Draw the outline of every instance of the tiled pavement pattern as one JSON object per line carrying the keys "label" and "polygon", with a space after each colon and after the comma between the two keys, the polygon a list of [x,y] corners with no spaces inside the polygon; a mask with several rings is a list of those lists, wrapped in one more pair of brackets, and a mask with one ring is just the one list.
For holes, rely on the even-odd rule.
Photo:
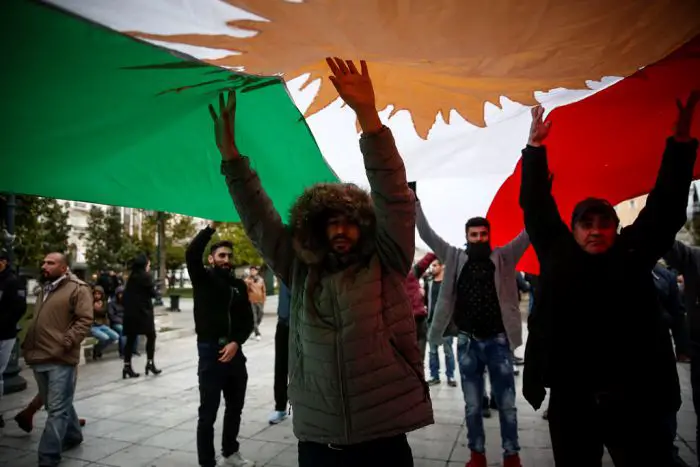
{"label": "tiled pavement pattern", "polygon": [[[90,466],[129,466],[188,467],[197,465],[195,435],[198,401],[195,337],[191,336],[161,343],[157,348],[156,362],[165,371],[160,375],[128,380],[121,380],[121,362],[115,358],[80,366],[76,405],[79,415],[89,422],[84,430],[85,441],[81,446],[64,454],[63,467]],[[276,300],[270,300],[262,327],[263,339],[259,342],[253,340],[245,345],[250,377],[241,433],[242,455],[258,462],[257,466],[284,467],[297,465],[296,441],[292,433],[290,419],[277,426],[268,425],[267,418],[272,407],[273,345]],[[431,388],[436,424],[409,435],[417,467],[462,467],[468,459],[461,390],[442,385]],[[29,380],[30,386],[26,391],[4,397],[1,409],[8,423],[0,440],[0,465],[13,467],[36,466],[36,449],[46,416],[44,411],[36,416],[34,432],[24,435],[11,419],[34,395],[35,387],[30,370],[22,373]],[[524,466],[553,466],[547,424],[520,396],[518,401],[521,456]],[[694,423],[689,391],[689,373],[687,365],[679,365],[679,371],[684,388],[684,404],[679,416],[679,444],[683,458],[694,466]],[[494,466],[500,465],[500,441],[497,413],[485,422],[489,463]],[[191,301],[184,301],[182,313],[173,313],[173,324],[192,327]],[[137,357],[134,361],[137,371],[143,371],[144,357]],[[221,420],[219,416],[216,435],[221,436]],[[608,459],[604,465],[612,465]]]}

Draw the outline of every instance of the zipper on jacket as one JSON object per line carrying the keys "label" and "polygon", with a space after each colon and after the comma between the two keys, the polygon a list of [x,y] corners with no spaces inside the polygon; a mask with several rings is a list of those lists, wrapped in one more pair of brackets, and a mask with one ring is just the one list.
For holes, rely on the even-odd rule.
{"label": "zipper on jacket", "polygon": [[342,407],[344,427],[344,436],[346,443],[350,444],[349,434],[350,430],[349,405],[346,395],[346,384],[344,366],[344,357],[342,345],[342,338],[341,334],[342,328],[342,322],[339,310],[338,309],[337,291],[334,283],[333,292],[336,296],[334,311],[334,315],[336,319],[336,338],[339,379],[339,384]]}
{"label": "zipper on jacket", "polygon": [[[233,303],[233,299],[235,294],[235,290],[233,286],[229,286],[230,290],[230,294],[228,306],[227,311],[226,309],[227,323],[228,323],[227,328],[228,330],[226,338],[228,344],[232,334],[231,323],[231,308]],[[239,352],[240,350],[240,343],[239,345]]]}

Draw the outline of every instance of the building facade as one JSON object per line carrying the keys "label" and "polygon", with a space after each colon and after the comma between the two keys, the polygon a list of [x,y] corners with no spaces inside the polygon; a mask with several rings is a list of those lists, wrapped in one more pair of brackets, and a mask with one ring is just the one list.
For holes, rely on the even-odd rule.
{"label": "building facade", "polygon": [[[86,235],[88,223],[89,213],[93,206],[106,210],[109,206],[91,203],[62,200],[58,200],[63,204],[67,203],[68,207],[68,223],[70,227],[70,231],[68,243],[75,264],[84,264],[86,261]],[[130,235],[141,236],[144,215],[142,210],[133,208],[119,207],[121,215],[121,220],[125,230]]]}

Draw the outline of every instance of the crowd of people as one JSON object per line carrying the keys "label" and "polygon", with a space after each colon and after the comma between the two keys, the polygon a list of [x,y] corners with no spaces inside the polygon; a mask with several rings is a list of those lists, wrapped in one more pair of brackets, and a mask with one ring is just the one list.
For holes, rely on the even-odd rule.
{"label": "crowd of people", "polygon": [[[465,223],[466,248],[453,247],[432,230],[422,210],[415,185],[411,187],[389,129],[379,121],[367,64],[329,58],[330,80],[346,104],[355,111],[363,133],[359,141],[370,186],[369,194],[352,184],[320,184],[306,189],[291,209],[288,227],[274,208],[248,158],[239,152],[235,138],[236,93],[220,97],[219,110],[210,107],[228,189],[249,237],[280,280],[290,290],[288,394],[294,410],[293,427],[299,442],[299,465],[414,465],[406,433],[434,423],[429,388],[425,378],[421,338],[426,331],[429,345],[446,348],[447,382],[451,382],[450,353],[455,339],[471,458],[466,467],[486,467],[483,420],[484,374],[488,373],[501,427],[504,467],[520,467],[513,350],[523,344],[517,264],[531,244],[539,258],[540,272],[528,285],[532,296],[522,395],[537,410],[550,390],[548,420],[556,466],[600,466],[605,446],[616,465],[678,465],[673,446],[680,395],[675,353],[653,271],[659,259],[674,248],[675,235],[685,224],[688,192],[698,145],[689,133],[699,93],[693,92],[685,103],[679,103],[675,133],[668,139],[659,174],[646,206],[633,224],[621,230],[615,208],[604,199],[588,198],[577,204],[569,223],[563,222],[552,194],[552,175],[548,169],[545,141],[551,129],[540,106],[532,109],[532,125],[524,152],[520,200],[526,228],[508,244],[494,249],[490,240],[490,222],[483,218],[471,218]],[[414,307],[416,271],[412,271],[415,227],[436,256],[435,277],[423,295],[428,307]],[[270,422],[283,418],[283,405],[278,403]],[[619,360],[635,348],[639,358]],[[430,382],[437,383],[440,376],[431,370]],[[680,333],[675,346],[683,348]]]}
{"label": "crowd of people", "polygon": [[[539,106],[532,109],[532,126],[523,152],[520,200],[525,229],[504,246],[492,246],[490,221],[478,216],[465,222],[465,248],[452,246],[432,229],[421,207],[417,185],[409,182],[392,134],[379,118],[368,65],[329,57],[330,81],[346,104],[355,111],[362,133],[359,143],[371,191],[346,183],[322,183],[306,188],[293,205],[285,225],[247,157],[239,152],[235,139],[236,92],[220,96],[218,109],[210,106],[217,144],[222,156],[221,171],[247,234],[281,284],[275,345],[274,409],[268,423],[280,423],[293,411],[292,424],[298,443],[298,466],[413,466],[413,455],[406,433],[434,424],[430,387],[441,384],[438,348],[444,349],[446,385],[462,389],[470,459],[466,467],[487,467],[484,419],[489,405],[498,410],[504,467],[521,467],[515,376],[518,363],[513,350],[523,345],[520,292],[531,294],[522,395],[537,410],[549,395],[547,414],[555,466],[600,466],[605,446],[616,466],[654,465],[668,467],[682,465],[674,445],[680,390],[676,361],[690,361],[694,395],[700,393],[698,294],[700,290],[700,250],[674,241],[686,220],[687,197],[699,143],[689,134],[700,92],[679,105],[674,133],[667,141],[657,180],[637,221],[621,230],[615,208],[604,199],[588,198],[577,204],[568,223],[561,218],[554,199],[545,143],[551,128]],[[52,466],[59,464],[62,451],[82,442],[81,422],[72,405],[81,340],[90,333],[101,342],[96,355],[112,341],[119,341],[124,361],[123,378],[140,376],[130,366],[138,335],[146,335],[147,372],[160,373],[153,363],[155,340],[153,312],[154,287],[145,255],[135,259],[125,287],[99,284],[92,289],[69,272],[64,255],[52,252],[42,263],[43,285],[23,347],[24,360],[32,367],[39,389],[37,404],[45,403],[49,417],[39,445],[39,465]],[[259,326],[267,292],[256,268],[245,281],[233,275],[233,244],[212,240],[219,224],[214,222],[199,232],[187,248],[186,261],[193,288],[200,400],[197,434],[198,465],[254,466],[241,453],[238,437],[248,378],[243,346],[251,335],[260,338]],[[528,247],[534,247],[540,266],[539,274],[524,277],[515,269]],[[222,395],[225,402],[220,460],[214,446],[214,426]],[[414,265],[415,227],[432,252]],[[12,320],[19,316],[22,299],[3,293],[0,300],[13,304]],[[0,357],[15,336],[0,329]],[[664,264],[683,274],[682,303],[677,278]],[[683,304],[688,314],[689,334],[684,326]],[[425,376],[426,350],[430,375]],[[633,348],[636,358],[625,358]]]}

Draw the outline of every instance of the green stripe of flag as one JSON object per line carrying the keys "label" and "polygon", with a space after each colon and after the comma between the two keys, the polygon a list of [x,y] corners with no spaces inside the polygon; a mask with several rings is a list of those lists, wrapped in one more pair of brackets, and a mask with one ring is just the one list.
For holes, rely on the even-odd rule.
{"label": "green stripe of flag", "polygon": [[279,78],[236,74],[125,36],[42,3],[17,0],[5,0],[0,7],[0,36],[5,47],[0,90],[3,119],[0,146],[1,162],[0,191],[5,191],[171,212],[226,221],[239,220],[219,172],[220,157],[213,139],[213,126],[206,106],[217,101],[218,92],[231,88],[237,89],[237,131],[240,151],[250,156],[270,196],[284,219],[291,204],[306,186],[317,182],[338,180],[325,162],[309,129]]}

